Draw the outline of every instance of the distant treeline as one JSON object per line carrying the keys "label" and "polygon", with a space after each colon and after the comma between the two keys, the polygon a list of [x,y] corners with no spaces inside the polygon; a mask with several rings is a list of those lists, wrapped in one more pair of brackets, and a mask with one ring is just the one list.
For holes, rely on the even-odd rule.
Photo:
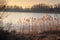
{"label": "distant treeline", "polygon": [[37,5],[33,5],[31,8],[27,8],[23,9],[22,7],[14,6],[15,7],[11,6],[6,6],[0,7],[0,11],[5,10],[3,11],[10,12],[39,12],[46,13],[44,12],[51,13],[60,13],[60,4],[50,5],[51,6],[44,4],[35,4]]}

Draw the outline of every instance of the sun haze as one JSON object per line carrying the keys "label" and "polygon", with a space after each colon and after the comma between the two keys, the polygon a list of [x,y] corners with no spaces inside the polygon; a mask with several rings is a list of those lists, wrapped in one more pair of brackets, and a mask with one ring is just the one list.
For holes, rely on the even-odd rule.
{"label": "sun haze", "polygon": [[51,4],[52,5],[60,3],[60,0],[7,0],[7,5],[11,5],[14,6],[12,5],[22,6],[23,8],[30,7],[35,4],[43,3],[46,4]]}

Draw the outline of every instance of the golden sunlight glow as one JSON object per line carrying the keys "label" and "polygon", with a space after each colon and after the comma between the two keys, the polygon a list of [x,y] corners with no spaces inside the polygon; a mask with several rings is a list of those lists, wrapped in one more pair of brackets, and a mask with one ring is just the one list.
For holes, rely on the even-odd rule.
{"label": "golden sunlight glow", "polygon": [[51,4],[51,5],[60,3],[60,0],[52,0],[54,1],[50,0],[8,0],[7,5],[13,5],[22,6],[24,8],[28,7],[28,8],[35,4],[44,3],[45,4],[49,4],[47,5]]}

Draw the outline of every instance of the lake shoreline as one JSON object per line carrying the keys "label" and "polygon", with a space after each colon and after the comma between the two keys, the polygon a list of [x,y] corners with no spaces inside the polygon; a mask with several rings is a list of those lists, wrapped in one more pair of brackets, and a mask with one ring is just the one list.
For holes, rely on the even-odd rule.
{"label": "lake shoreline", "polygon": [[[39,13],[44,14],[42,13],[47,14],[45,13],[52,14],[60,14],[60,12],[24,12],[25,13]],[[23,13],[23,12],[22,10],[21,12],[15,11],[0,11],[1,12],[14,12],[19,13]]]}

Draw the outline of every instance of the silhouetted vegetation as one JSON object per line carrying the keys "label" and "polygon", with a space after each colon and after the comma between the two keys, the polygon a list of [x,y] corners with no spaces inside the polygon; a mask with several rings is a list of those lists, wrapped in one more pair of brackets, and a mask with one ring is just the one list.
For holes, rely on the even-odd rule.
{"label": "silhouetted vegetation", "polygon": [[14,6],[15,7],[9,6],[7,6],[5,10],[6,11],[12,12],[10,11],[15,12],[13,11],[19,12],[23,11],[22,7]]}
{"label": "silhouetted vegetation", "polygon": [[[44,39],[45,40],[44,38],[48,38],[48,40],[52,38],[54,39],[52,40],[59,40],[56,38],[60,36],[59,34],[60,32],[51,31],[54,32],[52,35],[50,31],[41,33],[40,35],[39,33],[39,37],[37,33],[37,35],[17,35],[15,34],[15,30],[11,32],[7,32],[9,31],[7,30],[0,29],[0,40],[40,40]],[[57,37],[57,35],[58,35],[58,36]],[[49,37],[50,36],[52,37]]]}
{"label": "silhouetted vegetation", "polygon": [[36,4],[38,5],[34,5],[30,8],[26,8],[24,9],[21,7],[19,7],[15,5],[16,6],[4,6],[0,7],[0,11],[5,8],[5,11],[8,12],[42,12],[47,13],[45,12],[50,13],[60,13],[59,9],[60,11],[60,4],[56,4],[52,6],[53,5],[48,6],[50,5],[40,4]]}
{"label": "silhouetted vegetation", "polygon": [[59,12],[60,8],[60,4],[55,4],[54,6],[50,5],[50,6],[43,4],[40,4],[32,6],[31,11],[34,12],[48,12],[52,13],[50,12],[55,13],[59,13],[60,11]]}

